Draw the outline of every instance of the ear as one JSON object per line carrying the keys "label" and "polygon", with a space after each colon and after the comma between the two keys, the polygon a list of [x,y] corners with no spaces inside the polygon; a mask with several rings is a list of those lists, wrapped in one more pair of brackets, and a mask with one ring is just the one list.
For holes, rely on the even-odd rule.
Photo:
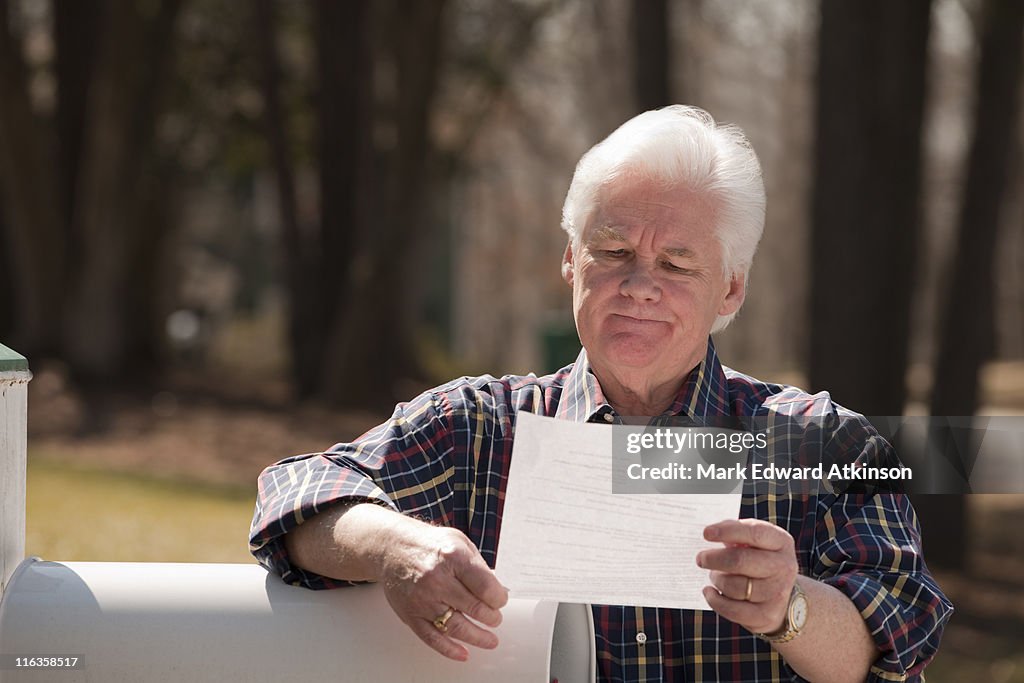
{"label": "ear", "polygon": [[728,287],[718,313],[719,316],[731,315],[740,309],[745,299],[746,287],[746,273],[733,273],[728,283]]}
{"label": "ear", "polygon": [[564,252],[561,267],[561,274],[563,279],[571,286],[574,282],[574,268],[572,244],[572,240],[570,239]]}

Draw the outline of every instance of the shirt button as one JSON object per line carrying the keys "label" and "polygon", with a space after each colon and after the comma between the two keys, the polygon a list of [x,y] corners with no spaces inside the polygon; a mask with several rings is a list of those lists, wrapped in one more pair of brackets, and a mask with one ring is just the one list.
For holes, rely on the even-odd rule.
{"label": "shirt button", "polygon": [[605,413],[603,416],[605,421],[611,424],[614,420],[614,415],[611,413]]}
{"label": "shirt button", "polygon": [[647,641],[647,635],[643,632],[639,632],[636,636],[636,642],[640,645],[644,645]]}

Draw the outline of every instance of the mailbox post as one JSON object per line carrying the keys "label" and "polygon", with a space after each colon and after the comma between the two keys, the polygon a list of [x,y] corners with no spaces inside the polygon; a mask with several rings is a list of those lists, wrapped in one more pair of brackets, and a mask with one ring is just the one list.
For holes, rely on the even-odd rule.
{"label": "mailbox post", "polygon": [[31,378],[26,358],[0,344],[0,598],[6,588],[13,572],[24,557],[26,487],[27,384]]}

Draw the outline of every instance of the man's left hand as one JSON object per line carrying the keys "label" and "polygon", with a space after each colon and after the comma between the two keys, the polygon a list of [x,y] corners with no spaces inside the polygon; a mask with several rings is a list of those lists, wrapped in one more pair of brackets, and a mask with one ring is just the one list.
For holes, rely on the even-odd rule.
{"label": "man's left hand", "polygon": [[780,630],[784,623],[790,596],[798,571],[793,538],[785,529],[765,521],[754,519],[724,520],[704,528],[704,538],[709,541],[723,543],[725,547],[702,551],[697,556],[697,565],[710,571],[712,586],[705,586],[703,593],[711,608],[721,616],[742,626],[755,633],[770,633]]}

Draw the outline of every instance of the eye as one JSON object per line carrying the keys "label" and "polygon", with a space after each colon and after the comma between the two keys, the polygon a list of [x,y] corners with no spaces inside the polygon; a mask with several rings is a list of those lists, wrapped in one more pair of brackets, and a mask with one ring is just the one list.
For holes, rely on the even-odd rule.
{"label": "eye", "polygon": [[675,273],[687,273],[691,272],[689,269],[676,265],[669,261],[662,261],[662,265],[665,269]]}
{"label": "eye", "polygon": [[602,255],[613,258],[620,258],[626,256],[627,252],[625,249],[621,249],[607,250],[601,250]]}

